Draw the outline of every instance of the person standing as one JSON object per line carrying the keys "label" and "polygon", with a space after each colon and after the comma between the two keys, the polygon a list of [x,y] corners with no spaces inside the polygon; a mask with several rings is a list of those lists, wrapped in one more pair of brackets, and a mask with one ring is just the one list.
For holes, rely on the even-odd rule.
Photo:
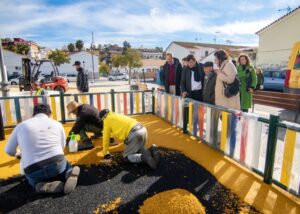
{"label": "person standing", "polygon": [[256,67],[257,83],[256,90],[261,90],[263,89],[264,79],[264,78],[261,67]]}
{"label": "person standing", "polygon": [[187,67],[188,61],[187,63],[187,58],[185,57],[183,58],[182,59],[182,67],[183,69]]}
{"label": "person standing", "polygon": [[[66,144],[65,132],[62,124],[50,118],[51,112],[49,105],[43,104],[37,104],[33,110],[33,118],[27,120],[16,126],[11,135],[5,148],[6,153],[11,156],[21,156],[21,162],[23,166],[26,178],[31,186],[39,193],[52,193],[63,192],[67,194],[73,191],[76,187],[80,169],[78,166],[72,167],[65,158],[63,150]],[[17,147],[20,146],[20,154],[17,154]]]}
{"label": "person standing", "polygon": [[202,64],[198,64],[194,56],[193,55],[189,55],[186,57],[187,61],[187,66],[182,73],[181,87],[182,93],[182,97],[186,98],[185,97],[193,99],[198,101],[202,101],[202,93],[204,81],[204,73]]}
{"label": "person standing", "polygon": [[164,84],[161,79],[161,77],[163,70],[163,66],[160,66],[160,67],[157,72],[156,75],[156,83],[158,86],[157,90],[162,91],[164,91]]}
{"label": "person standing", "polygon": [[213,67],[213,62],[205,62],[203,66],[205,74],[203,92],[203,102],[210,104],[215,105],[215,88],[217,75],[214,70]]}
{"label": "person standing", "polygon": [[76,84],[78,92],[81,93],[88,92],[89,90],[88,75],[81,66],[81,65],[80,61],[75,61],[73,65],[77,71],[77,77]]}
{"label": "person standing", "polygon": [[250,60],[247,54],[241,54],[238,59],[238,61],[239,65],[237,67],[238,77],[240,81],[241,85],[240,87],[241,109],[244,112],[248,112],[248,109],[252,107],[252,96],[253,92],[257,85],[257,79],[256,72],[254,68],[250,63]]}
{"label": "person standing", "polygon": [[163,71],[161,77],[161,79],[164,84],[166,93],[173,94],[180,96],[180,86],[181,80],[182,66],[177,58],[173,58],[173,56],[171,53],[167,53],[166,56],[166,62],[163,67]]}
{"label": "person standing", "polygon": [[230,97],[226,97],[224,91],[224,84],[229,84],[233,83],[237,75],[237,71],[236,68],[233,63],[229,60],[229,56],[225,50],[219,50],[214,53],[215,59],[215,64],[217,65],[218,69],[216,69],[217,79],[216,78],[215,95],[215,104],[221,106],[235,110],[240,110],[240,100],[239,93],[238,93],[234,96]]}

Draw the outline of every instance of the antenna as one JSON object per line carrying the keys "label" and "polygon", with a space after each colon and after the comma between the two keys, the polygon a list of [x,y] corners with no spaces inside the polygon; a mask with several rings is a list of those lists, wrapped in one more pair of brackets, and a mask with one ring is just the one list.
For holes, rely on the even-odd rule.
{"label": "antenna", "polygon": [[279,8],[278,12],[285,11],[288,13],[291,12],[291,7],[287,6],[286,8],[280,9]]}

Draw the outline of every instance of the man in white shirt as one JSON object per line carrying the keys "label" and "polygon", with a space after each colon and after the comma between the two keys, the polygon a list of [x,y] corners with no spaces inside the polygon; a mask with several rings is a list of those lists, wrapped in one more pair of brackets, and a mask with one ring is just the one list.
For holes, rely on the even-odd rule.
{"label": "man in white shirt", "polygon": [[72,192],[76,187],[80,169],[78,166],[73,167],[66,161],[63,150],[66,143],[65,132],[62,124],[50,118],[51,112],[49,105],[45,104],[39,104],[34,107],[33,114],[33,118],[27,120],[16,126],[11,135],[5,148],[6,153],[11,156],[16,156],[18,146],[20,146],[21,157],[21,161],[24,169],[25,175],[30,185],[33,186],[38,193],[55,193],[64,191],[65,194]]}

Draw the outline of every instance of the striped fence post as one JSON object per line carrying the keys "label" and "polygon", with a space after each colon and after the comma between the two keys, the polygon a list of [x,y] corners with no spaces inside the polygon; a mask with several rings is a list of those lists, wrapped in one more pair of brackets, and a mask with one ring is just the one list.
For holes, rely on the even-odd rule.
{"label": "striped fence post", "polygon": [[0,106],[0,140],[5,140],[4,123],[3,122],[2,112],[1,105]]}
{"label": "striped fence post", "polygon": [[15,107],[16,115],[17,123],[21,123],[22,121],[21,113],[20,104],[19,98],[14,98]]}
{"label": "striped fence post", "polygon": [[60,94],[60,102],[61,116],[62,124],[65,124],[66,123],[65,108],[64,96],[64,92],[61,91]]}
{"label": "striped fence post", "polygon": [[155,114],[155,89],[153,86],[152,91],[152,114]]}
{"label": "striped fence post", "polygon": [[143,90],[142,95],[142,112],[144,115],[145,111],[145,93]]}
{"label": "striped fence post", "polygon": [[183,111],[183,133],[187,134],[189,132],[187,131],[188,121],[189,108],[188,104],[189,104],[187,100],[184,100]]}
{"label": "striped fence post", "polygon": [[271,115],[270,116],[269,129],[267,146],[266,157],[264,173],[264,182],[271,185],[273,172],[275,156],[276,148],[277,137],[278,129],[277,125],[279,120],[279,116]]}
{"label": "striped fence post", "polygon": [[112,112],[115,112],[115,94],[114,89],[111,89],[111,104]]}

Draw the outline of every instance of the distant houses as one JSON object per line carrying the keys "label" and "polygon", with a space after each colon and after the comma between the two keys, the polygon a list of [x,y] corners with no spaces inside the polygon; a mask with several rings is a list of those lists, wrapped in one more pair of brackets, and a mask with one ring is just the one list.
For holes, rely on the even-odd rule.
{"label": "distant houses", "polygon": [[174,57],[178,58],[180,61],[185,57],[190,54],[194,55],[197,61],[203,63],[207,61],[214,61],[214,52],[219,49],[223,49],[227,51],[229,55],[233,58],[237,58],[240,53],[246,53],[250,56],[251,60],[255,62],[256,60],[256,55],[257,47],[242,46],[226,45],[216,44],[200,43],[186,42],[174,41],[170,43],[170,45],[166,48],[165,52],[168,53],[172,53]]}

